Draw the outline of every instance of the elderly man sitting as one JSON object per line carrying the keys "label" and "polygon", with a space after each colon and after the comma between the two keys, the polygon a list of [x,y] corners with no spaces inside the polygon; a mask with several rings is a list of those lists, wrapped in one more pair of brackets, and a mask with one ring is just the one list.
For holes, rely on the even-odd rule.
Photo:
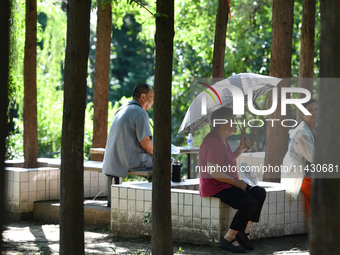
{"label": "elderly man sitting", "polygon": [[[153,145],[152,140],[152,133],[150,129],[148,110],[152,107],[154,100],[154,93],[152,87],[146,84],[138,84],[133,91],[133,98],[128,104],[121,107],[116,113],[113,119],[106,145],[102,173],[108,175],[108,198],[110,198],[111,185],[113,177],[120,177],[125,178],[128,174],[128,170],[136,168],[152,168]],[[110,206],[110,199],[108,199],[108,206]]]}

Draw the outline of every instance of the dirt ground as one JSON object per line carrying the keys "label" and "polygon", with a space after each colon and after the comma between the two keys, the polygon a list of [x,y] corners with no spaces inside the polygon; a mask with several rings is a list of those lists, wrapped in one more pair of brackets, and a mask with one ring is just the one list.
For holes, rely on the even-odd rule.
{"label": "dirt ground", "polygon": [[[4,254],[58,254],[59,246],[59,225],[44,224],[39,222],[31,221],[21,221],[19,222],[11,222],[6,225],[6,229],[3,234],[3,238],[5,242],[5,250]],[[150,238],[129,239],[116,236],[107,229],[103,228],[85,227],[85,240],[86,254],[125,254],[138,255],[151,254],[151,243]],[[252,241],[255,247],[255,251],[247,252],[247,254],[258,255],[279,255],[292,254],[309,255],[308,246],[307,235],[294,235],[282,237],[262,239]],[[223,254],[233,254],[216,247],[174,242],[174,254],[212,254],[216,255]]]}

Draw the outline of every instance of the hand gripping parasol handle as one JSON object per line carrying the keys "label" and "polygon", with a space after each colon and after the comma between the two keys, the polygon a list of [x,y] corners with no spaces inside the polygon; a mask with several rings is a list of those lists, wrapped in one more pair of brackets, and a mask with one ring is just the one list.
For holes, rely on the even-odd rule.
{"label": "hand gripping parasol handle", "polygon": [[[246,135],[245,134],[241,128],[238,122],[237,123],[238,127],[240,130],[242,135]],[[250,145],[245,149],[248,151],[252,150],[252,148]]]}

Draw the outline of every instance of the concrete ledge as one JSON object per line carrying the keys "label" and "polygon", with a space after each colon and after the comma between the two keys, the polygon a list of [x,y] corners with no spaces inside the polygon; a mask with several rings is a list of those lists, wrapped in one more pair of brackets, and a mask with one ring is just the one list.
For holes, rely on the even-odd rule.
{"label": "concrete ledge", "polygon": [[7,212],[6,215],[7,218],[11,220],[19,221],[24,220],[28,220],[33,218],[33,212],[20,213],[14,212]]}
{"label": "concrete ledge", "polygon": [[[58,159],[51,159],[49,163],[44,159],[39,159],[40,165],[46,167],[32,168],[25,168],[19,167],[23,162],[20,160],[6,161],[5,173],[5,186],[6,194],[5,201],[6,211],[20,214],[25,213],[33,213],[33,203],[37,201],[57,201],[60,197],[60,172],[58,163]],[[107,195],[107,176],[101,173],[94,171],[84,170],[84,197],[87,198]],[[56,167],[48,167],[47,165],[51,166],[53,161]]]}
{"label": "concrete ledge", "polygon": [[[107,202],[98,200],[95,201],[91,200],[85,200],[84,203],[84,224],[90,226],[101,226],[110,224],[110,208],[106,207]],[[46,223],[59,223],[59,219],[60,205],[59,201],[43,201],[39,202],[34,202],[34,210],[33,217],[35,220],[42,221]]]}
{"label": "concrete ledge", "polygon": [[59,201],[43,201],[41,202],[34,202],[33,218],[36,220],[42,221],[46,223],[54,224],[59,223],[59,219],[60,205]]}
{"label": "concrete ledge", "polygon": [[[198,189],[199,179],[190,179],[177,183],[171,183],[171,203],[172,229],[173,239],[192,243],[205,244],[216,244],[224,234],[237,211],[221,202],[218,198],[212,197],[200,197]],[[127,182],[120,185],[112,185],[111,190],[111,230],[121,236],[147,236],[151,235],[152,190],[152,183],[142,182]],[[266,188],[267,196],[262,211],[259,223],[254,223],[251,229],[251,234],[253,239],[304,233],[306,232],[305,217],[305,202],[302,192],[296,200],[286,193],[284,188],[280,183],[260,182],[258,185]]]}

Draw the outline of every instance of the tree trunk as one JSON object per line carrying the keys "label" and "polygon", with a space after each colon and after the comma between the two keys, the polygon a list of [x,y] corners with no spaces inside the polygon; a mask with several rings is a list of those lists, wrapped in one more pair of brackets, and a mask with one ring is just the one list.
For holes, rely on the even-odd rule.
{"label": "tree trunk", "polygon": [[[299,83],[299,87],[308,89],[313,97],[313,89],[314,67],[314,52],[315,22],[316,4],[316,0],[303,0],[302,26],[301,29],[301,43],[300,58],[299,79],[300,77]],[[300,112],[298,109],[297,114],[297,120],[300,120]],[[299,97],[302,97],[304,95],[299,94]]]}
{"label": "tree trunk", "polygon": [[[270,75],[281,78],[290,78],[291,74],[291,63],[292,41],[293,19],[293,14],[294,0],[273,0],[272,29],[272,39],[271,52],[270,71]],[[266,131],[266,148],[265,165],[277,166],[281,165],[288,146],[288,129],[284,127],[277,120],[274,126],[275,127],[267,126]],[[281,116],[281,97],[279,92],[278,94],[278,106],[276,111],[272,114],[268,116],[268,119],[276,119],[283,120],[287,116]],[[271,181],[280,182],[280,172],[266,172],[264,175],[264,181]],[[291,85],[285,80],[278,85],[278,89],[280,92],[281,87],[286,87]],[[271,92],[269,95],[269,107],[272,105]]]}
{"label": "tree trunk", "polygon": [[[323,1],[321,3],[321,29],[320,52],[320,72],[321,82],[319,90],[318,117],[318,126],[316,138],[316,157],[315,162],[318,164],[337,165],[339,168],[340,162],[339,156],[340,138],[339,128],[340,124],[340,102],[339,98],[340,92],[339,80],[340,74],[340,63],[339,59],[340,53],[340,28],[337,22],[340,18],[340,2],[336,0]],[[310,242],[311,254],[327,254],[331,255],[339,254],[340,232],[339,226],[340,220],[338,216],[340,209],[340,186],[339,173],[332,175],[328,172],[327,176],[334,178],[323,179],[315,177],[313,180],[311,208],[311,221]],[[326,79],[328,78],[338,78],[336,79]]]}
{"label": "tree trunk", "polygon": [[[316,0],[303,0],[303,12],[302,16],[301,39],[300,61],[299,78],[314,78],[314,48],[315,26]],[[313,94],[313,82],[308,82],[306,83],[301,83],[299,86],[308,89]],[[311,81],[313,80],[308,80]]]}
{"label": "tree trunk", "polygon": [[[92,147],[97,148],[105,148],[107,136],[108,108],[109,92],[109,81],[110,59],[111,28],[112,20],[111,7],[110,2],[103,6],[102,4],[102,0],[98,0],[97,15],[97,41],[96,46],[95,69],[94,94],[94,106],[93,129],[93,136]],[[103,155],[92,155],[90,159],[102,161],[103,159]]]}
{"label": "tree trunk", "polygon": [[[0,33],[2,36],[2,41],[3,43],[1,48],[0,69],[1,84],[0,85],[0,237],[1,237],[4,229],[6,215],[5,214],[5,175],[4,167],[6,147],[6,138],[8,131],[8,118],[7,114],[8,104],[8,87],[9,65],[9,41],[10,1],[4,1],[1,8],[0,15]],[[2,254],[3,248],[3,239],[4,238],[0,238],[0,254]]]}
{"label": "tree trunk", "polygon": [[171,97],[172,72],[173,52],[174,22],[174,0],[157,0],[157,13],[161,13],[156,19],[156,32],[155,36],[156,50],[154,93],[154,121],[155,119],[154,139],[153,179],[152,188],[152,254],[173,254],[172,240],[171,205],[170,187],[171,179],[171,169],[170,165],[171,159]]}
{"label": "tree trunk", "polygon": [[215,36],[214,45],[213,59],[212,64],[212,78],[223,78],[224,76],[224,66],[225,54],[226,40],[226,36],[228,20],[228,15],[229,9],[227,0],[219,0],[219,1],[216,18]]}
{"label": "tree trunk", "polygon": [[24,66],[24,109],[23,113],[24,123],[24,156],[25,162],[24,164],[26,168],[33,168],[38,166],[37,160],[38,156],[38,147],[37,124],[37,96],[36,73],[37,53],[36,49],[37,41],[37,4],[36,0],[26,0],[26,21]]}
{"label": "tree trunk", "polygon": [[86,90],[87,68],[89,49],[89,38],[90,16],[91,0],[69,0],[67,4],[67,40],[65,60],[64,83],[64,103],[63,114],[62,137],[61,160],[61,172],[60,195],[61,202],[60,209],[60,254],[75,255],[84,254],[84,215],[83,200],[84,194],[83,175],[83,154],[84,132],[84,123],[86,100]]}

